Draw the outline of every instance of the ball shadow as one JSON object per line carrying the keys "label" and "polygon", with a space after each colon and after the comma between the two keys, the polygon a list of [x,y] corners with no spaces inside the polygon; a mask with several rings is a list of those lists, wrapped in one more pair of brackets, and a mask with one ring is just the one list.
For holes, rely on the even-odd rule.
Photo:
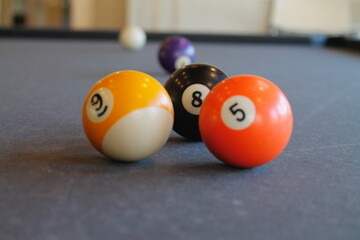
{"label": "ball shadow", "polygon": [[[174,146],[167,146],[167,151],[175,152],[173,156],[163,155],[154,155],[142,160],[134,162],[124,162],[113,160],[96,151],[85,139],[57,140],[46,142],[26,142],[16,143],[28,147],[24,148],[13,147],[16,149],[21,149],[21,151],[14,151],[7,154],[6,158],[12,161],[19,166],[26,166],[31,165],[32,168],[48,168],[59,174],[65,173],[118,174],[129,172],[141,172],[145,174],[156,176],[160,173],[170,178],[178,175],[191,177],[196,176],[207,176],[234,173],[243,173],[268,172],[268,168],[239,168],[227,165],[217,160],[210,154],[204,151],[205,146],[196,145],[196,148],[201,149],[194,155],[188,145],[194,145],[194,142],[177,135],[169,137],[169,144]],[[179,150],[189,149],[189,152],[177,152]]]}
{"label": "ball shadow", "polygon": [[192,140],[188,139],[176,134],[174,134],[170,136],[167,142],[167,144],[203,144],[203,141],[201,140]]}
{"label": "ball shadow", "polygon": [[219,173],[240,172],[249,172],[254,171],[254,168],[241,168],[228,165],[220,162],[216,162],[208,160],[210,161],[201,163],[200,162],[192,163],[177,164],[173,166],[174,171],[189,172],[195,173],[198,174],[210,174]]}

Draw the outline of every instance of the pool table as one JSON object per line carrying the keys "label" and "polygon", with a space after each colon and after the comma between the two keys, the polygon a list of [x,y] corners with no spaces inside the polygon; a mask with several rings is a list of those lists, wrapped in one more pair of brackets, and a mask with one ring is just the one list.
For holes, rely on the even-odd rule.
{"label": "pool table", "polygon": [[1,101],[0,116],[0,239],[75,240],[104,239],[257,239],[292,240],[315,239],[360,239],[360,52],[354,48],[348,48],[341,40],[329,45],[306,37],[212,36],[189,35],[196,49],[196,61],[217,66],[231,76],[242,74],[254,74],[267,78],[279,86],[288,97],[293,110],[294,126],[290,142],[282,154],[268,164],[250,169],[241,169],[227,166],[214,157],[201,142],[191,142],[172,132],[168,142],[155,154],[137,163],[123,163],[107,159],[93,148],[84,134],[81,117],[82,105],[88,90],[103,76],[119,70],[137,70],[149,74],[164,84],[169,76],[157,61],[157,51],[161,40],[166,34],[149,33],[147,45],[141,51],[127,52],[117,43],[116,32],[35,31],[0,29],[0,97]]}

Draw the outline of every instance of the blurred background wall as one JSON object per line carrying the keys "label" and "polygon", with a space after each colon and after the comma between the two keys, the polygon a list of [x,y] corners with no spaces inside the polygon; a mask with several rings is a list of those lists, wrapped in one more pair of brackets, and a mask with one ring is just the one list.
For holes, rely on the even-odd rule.
{"label": "blurred background wall", "polygon": [[31,0],[30,0],[0,0],[0,27],[52,28],[67,28],[79,30],[118,30],[127,24],[138,25],[148,31],[171,32],[185,32],[231,34],[266,34],[270,33],[311,34],[317,33],[332,34],[354,34],[360,30],[360,0]]}

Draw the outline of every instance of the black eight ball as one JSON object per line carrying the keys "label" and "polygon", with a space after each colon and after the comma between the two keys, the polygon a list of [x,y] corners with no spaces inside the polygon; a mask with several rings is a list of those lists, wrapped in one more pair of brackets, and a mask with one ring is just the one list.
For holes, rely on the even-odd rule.
{"label": "black eight ball", "polygon": [[165,83],[165,88],[168,92],[174,106],[174,124],[173,128],[176,133],[190,140],[199,141],[201,140],[198,123],[198,118],[203,100],[213,87],[220,82],[229,77],[223,71],[216,67],[208,64],[189,64],[179,69],[173,73]]}

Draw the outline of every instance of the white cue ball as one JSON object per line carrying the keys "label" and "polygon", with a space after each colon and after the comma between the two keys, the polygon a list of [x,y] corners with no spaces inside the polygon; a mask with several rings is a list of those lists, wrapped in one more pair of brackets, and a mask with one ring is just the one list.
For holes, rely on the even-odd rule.
{"label": "white cue ball", "polygon": [[120,44],[126,49],[133,51],[142,49],[145,45],[147,39],[146,34],[143,29],[137,26],[127,26],[121,30],[119,36]]}

